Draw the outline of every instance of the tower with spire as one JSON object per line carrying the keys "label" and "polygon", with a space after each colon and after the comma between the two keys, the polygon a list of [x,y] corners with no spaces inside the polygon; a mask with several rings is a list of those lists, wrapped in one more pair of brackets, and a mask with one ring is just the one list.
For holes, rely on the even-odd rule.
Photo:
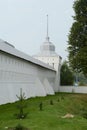
{"label": "tower with spire", "polygon": [[45,42],[41,45],[40,50],[40,55],[45,56],[52,56],[57,55],[55,51],[55,47],[51,41],[50,43],[50,38],[48,32],[49,31],[48,28],[48,14],[47,16],[47,32]]}
{"label": "tower with spire", "polygon": [[61,61],[62,58],[55,52],[55,46],[51,41],[50,43],[49,30],[48,15],[47,16],[47,29],[45,42],[43,42],[43,43],[40,47],[40,52],[38,54],[34,55],[34,59],[35,58],[51,66],[55,69],[56,73],[55,88],[55,90],[57,93],[60,82],[60,75]]}

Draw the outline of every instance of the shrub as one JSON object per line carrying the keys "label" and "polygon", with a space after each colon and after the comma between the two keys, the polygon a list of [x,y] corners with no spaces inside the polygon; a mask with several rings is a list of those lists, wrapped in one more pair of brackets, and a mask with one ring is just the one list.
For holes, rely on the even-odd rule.
{"label": "shrub", "polygon": [[64,96],[62,96],[61,99],[64,100]]}
{"label": "shrub", "polygon": [[20,124],[17,125],[17,126],[9,130],[31,130],[27,128],[26,128]]}
{"label": "shrub", "polygon": [[53,102],[54,101],[50,100],[50,105],[53,105]]}
{"label": "shrub", "polygon": [[41,112],[43,109],[43,104],[42,101],[39,105],[39,108]]}
{"label": "shrub", "polygon": [[19,100],[17,107],[17,108],[19,111],[19,113],[15,114],[16,118],[18,119],[22,119],[26,118],[27,114],[28,113],[24,113],[24,108],[26,108],[27,107],[25,103],[25,97],[26,99],[25,94],[26,93],[22,93],[22,89],[20,89],[20,96],[16,95]]}
{"label": "shrub", "polygon": [[59,97],[57,101],[59,102],[60,101]]}
{"label": "shrub", "polygon": [[23,126],[19,124],[13,129],[16,130],[25,130]]}

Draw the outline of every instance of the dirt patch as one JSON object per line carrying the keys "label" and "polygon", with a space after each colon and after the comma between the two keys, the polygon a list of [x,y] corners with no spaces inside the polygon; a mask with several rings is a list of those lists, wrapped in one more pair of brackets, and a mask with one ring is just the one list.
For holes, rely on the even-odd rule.
{"label": "dirt patch", "polygon": [[61,117],[62,118],[74,118],[74,115],[73,115],[69,113],[67,113],[67,114]]}

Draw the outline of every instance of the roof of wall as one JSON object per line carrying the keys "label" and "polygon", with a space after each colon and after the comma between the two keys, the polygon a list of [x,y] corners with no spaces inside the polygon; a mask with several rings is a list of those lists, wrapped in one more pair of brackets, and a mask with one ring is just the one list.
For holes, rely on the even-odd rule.
{"label": "roof of wall", "polygon": [[25,60],[37,65],[51,70],[55,71],[57,70],[55,70],[50,66],[49,65],[42,62],[24,53],[16,49],[14,46],[7,42],[0,39],[0,51],[1,51],[5,52],[9,54],[17,57]]}

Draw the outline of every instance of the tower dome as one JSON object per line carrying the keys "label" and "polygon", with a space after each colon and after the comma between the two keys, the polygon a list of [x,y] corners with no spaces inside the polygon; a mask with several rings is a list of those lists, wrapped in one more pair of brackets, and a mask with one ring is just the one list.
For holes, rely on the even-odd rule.
{"label": "tower dome", "polygon": [[55,47],[52,42],[49,41],[49,37],[46,37],[46,41],[40,46],[40,50],[42,54],[51,54],[55,53]]}

